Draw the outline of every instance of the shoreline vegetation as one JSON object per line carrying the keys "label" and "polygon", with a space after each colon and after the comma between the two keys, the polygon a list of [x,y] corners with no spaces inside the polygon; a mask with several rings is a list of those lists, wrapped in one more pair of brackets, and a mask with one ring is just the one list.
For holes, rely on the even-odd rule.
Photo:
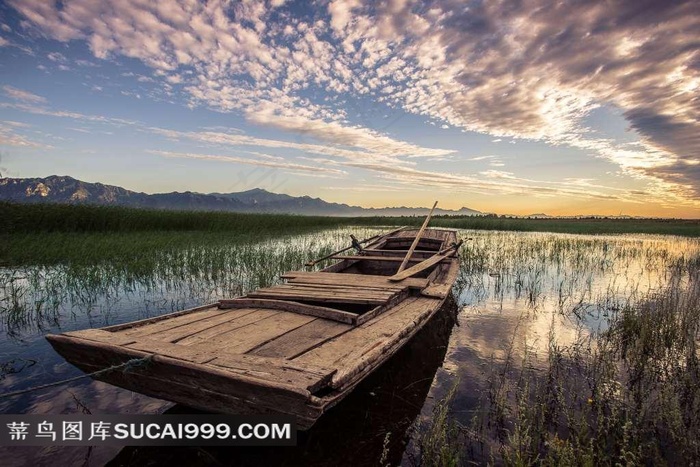
{"label": "shoreline vegetation", "polygon": [[[283,229],[325,228],[352,225],[368,226],[421,225],[423,216],[377,217],[351,217],[309,216],[286,214],[156,210],[106,206],[58,204],[51,203],[31,204],[0,202],[0,218],[4,219],[0,227],[0,234],[42,232],[125,232],[158,231],[222,231],[252,234]],[[536,231],[557,233],[592,234],[639,233],[688,236],[695,237],[700,236],[700,219],[588,217],[566,218],[549,217],[545,218],[501,216],[491,214],[480,216],[433,216],[431,226],[481,230]]]}
{"label": "shoreline vegetation", "polygon": [[[110,261],[130,263],[154,251],[175,250],[203,245],[220,245],[251,242],[342,227],[420,226],[423,217],[333,217],[262,213],[263,214],[152,210],[132,208],[46,203],[42,204],[0,203],[0,267],[27,265],[69,263],[75,265]],[[430,226],[462,229],[583,234],[617,234],[636,233],[700,237],[700,220],[663,219],[549,218],[543,219],[488,216],[433,216]]]}

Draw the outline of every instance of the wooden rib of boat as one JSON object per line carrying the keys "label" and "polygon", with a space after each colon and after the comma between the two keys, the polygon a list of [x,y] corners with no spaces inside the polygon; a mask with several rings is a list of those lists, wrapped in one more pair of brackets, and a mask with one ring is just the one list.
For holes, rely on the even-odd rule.
{"label": "wooden rib of boat", "polygon": [[[65,359],[85,372],[95,372],[135,358],[151,357],[147,365],[125,371],[107,371],[94,378],[151,396],[180,403],[204,410],[232,414],[281,414],[294,416],[300,429],[307,429],[328,409],[340,401],[363,379],[397,351],[441,308],[458,274],[457,239],[454,229],[416,229],[400,229],[370,240],[356,255],[335,254],[330,257],[335,263],[319,271],[292,271],[284,274],[285,284],[258,289],[245,296],[149,319],[113,326],[46,336],[50,343]],[[406,269],[396,274],[407,255]]]}

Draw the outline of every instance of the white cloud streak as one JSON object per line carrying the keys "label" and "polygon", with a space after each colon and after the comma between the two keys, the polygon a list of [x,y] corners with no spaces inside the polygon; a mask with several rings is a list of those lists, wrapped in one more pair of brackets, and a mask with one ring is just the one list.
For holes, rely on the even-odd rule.
{"label": "white cloud streak", "polygon": [[6,85],[2,88],[6,96],[7,96],[14,100],[26,103],[35,104],[42,104],[48,102],[44,97],[10,86]]}
{"label": "white cloud streak", "polygon": [[156,150],[151,150],[148,152],[165,157],[206,160],[211,161],[251,165],[272,168],[285,169],[298,172],[319,173],[330,175],[343,175],[347,173],[337,169],[315,166],[311,166],[289,162],[281,162],[276,160],[279,159],[273,156],[262,155],[263,157],[259,154],[257,159],[244,158],[235,156],[193,153],[186,153]]}
{"label": "white cloud streak", "polygon": [[0,146],[9,146],[31,148],[49,148],[50,146],[31,140],[27,136],[20,134],[15,130],[18,128],[24,128],[28,126],[22,123],[9,121],[0,121]]}

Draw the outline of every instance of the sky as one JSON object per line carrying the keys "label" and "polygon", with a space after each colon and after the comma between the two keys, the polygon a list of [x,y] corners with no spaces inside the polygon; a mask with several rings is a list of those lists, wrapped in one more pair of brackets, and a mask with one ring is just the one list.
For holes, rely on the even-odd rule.
{"label": "sky", "polygon": [[233,192],[255,188],[369,207],[430,206],[435,199],[445,209],[469,208],[498,214],[611,215],[700,218],[700,4],[696,1],[649,0],[565,1],[544,0],[472,1],[456,0],[367,2],[362,0],[304,1],[84,0],[10,0],[0,4],[0,173],[6,177],[40,177],[57,174],[149,193],[178,191]]}

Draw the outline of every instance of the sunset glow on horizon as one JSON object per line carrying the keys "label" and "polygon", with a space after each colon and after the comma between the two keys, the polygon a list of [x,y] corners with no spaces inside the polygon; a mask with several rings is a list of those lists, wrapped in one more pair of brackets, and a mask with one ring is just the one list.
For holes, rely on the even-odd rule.
{"label": "sunset glow on horizon", "polygon": [[452,0],[367,2],[360,0],[307,1],[172,1],[10,0],[0,7],[0,172],[3,177],[40,177],[57,174],[149,193],[178,191],[233,192],[255,188],[365,207],[429,206],[438,198],[443,209],[469,208],[498,214],[611,215],[700,218],[700,6],[697,2],[525,0],[521,2]]}

